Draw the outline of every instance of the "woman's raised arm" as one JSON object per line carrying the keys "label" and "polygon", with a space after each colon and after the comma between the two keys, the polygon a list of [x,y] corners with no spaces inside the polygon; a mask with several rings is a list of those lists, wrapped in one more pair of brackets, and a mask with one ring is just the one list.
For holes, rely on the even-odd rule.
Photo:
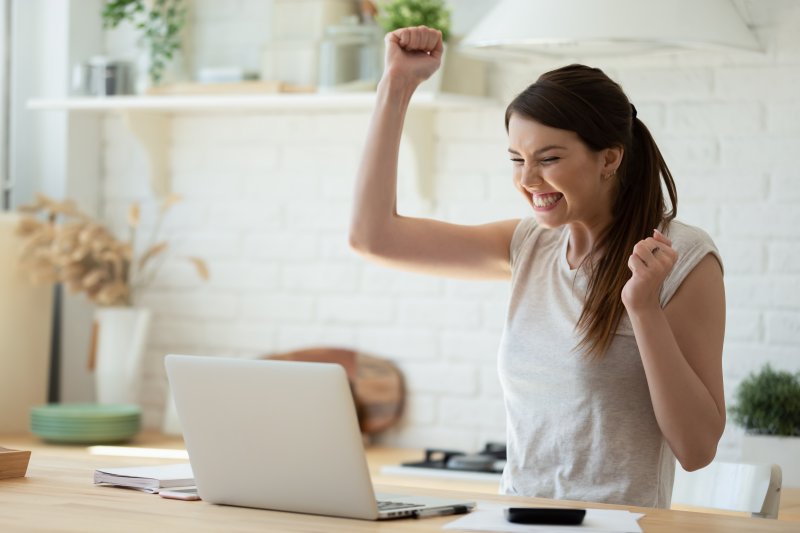
{"label": "woman's raised arm", "polygon": [[364,256],[392,267],[438,275],[466,278],[506,278],[510,277],[509,244],[518,220],[508,220],[475,226],[457,225],[429,219],[399,216],[396,209],[397,170],[400,139],[404,120],[411,97],[416,87],[439,68],[443,49],[441,32],[424,27],[399,29],[386,35],[386,63],[383,76],[378,86],[376,104],[357,177],[354,206],[349,236],[351,247]]}

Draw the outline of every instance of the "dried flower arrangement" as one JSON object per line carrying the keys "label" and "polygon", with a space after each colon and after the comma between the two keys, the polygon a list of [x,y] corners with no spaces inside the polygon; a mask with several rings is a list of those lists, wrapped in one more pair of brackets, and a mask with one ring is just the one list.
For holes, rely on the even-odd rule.
{"label": "dried flower arrangement", "polygon": [[[140,207],[138,203],[131,204],[128,214],[129,239],[124,241],[117,238],[105,227],[78,209],[73,201],[67,200],[61,202],[40,194],[33,204],[20,207],[19,211],[24,214],[16,231],[24,240],[20,261],[33,283],[64,283],[70,292],[85,292],[90,301],[103,306],[132,306],[135,292],[152,282],[164,260],[168,245],[167,241],[157,241],[162,221],[169,208],[181,199],[178,195],[170,195],[163,201],[148,245],[139,257],[135,257],[135,244],[140,222]],[[207,280],[210,274],[203,259],[189,257],[201,279]]]}

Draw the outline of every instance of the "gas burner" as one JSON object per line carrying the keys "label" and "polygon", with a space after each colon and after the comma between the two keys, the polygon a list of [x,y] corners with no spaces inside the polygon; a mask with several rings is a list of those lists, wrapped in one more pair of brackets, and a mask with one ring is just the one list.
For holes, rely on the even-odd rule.
{"label": "gas burner", "polygon": [[490,443],[486,444],[481,451],[471,454],[459,451],[436,449],[425,449],[425,460],[416,462],[406,462],[402,465],[406,467],[474,472],[502,473],[506,460],[506,445],[502,443]]}

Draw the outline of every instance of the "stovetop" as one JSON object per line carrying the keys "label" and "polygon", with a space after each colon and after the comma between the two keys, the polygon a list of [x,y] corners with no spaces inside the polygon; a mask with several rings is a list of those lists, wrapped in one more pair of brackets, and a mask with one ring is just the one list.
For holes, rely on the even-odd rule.
{"label": "stovetop", "polygon": [[498,474],[502,472],[506,462],[506,445],[502,443],[490,443],[486,444],[482,450],[472,454],[459,451],[440,449],[425,449],[425,458],[421,461],[404,462],[401,466],[406,467],[444,471],[481,472]]}

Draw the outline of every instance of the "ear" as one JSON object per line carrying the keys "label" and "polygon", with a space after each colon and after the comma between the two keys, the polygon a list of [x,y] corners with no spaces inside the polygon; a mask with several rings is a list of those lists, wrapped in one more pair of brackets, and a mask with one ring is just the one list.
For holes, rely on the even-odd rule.
{"label": "ear", "polygon": [[604,149],[602,154],[603,162],[603,175],[610,175],[615,173],[618,169],[621,163],[624,154],[624,150],[623,146],[620,145]]}

